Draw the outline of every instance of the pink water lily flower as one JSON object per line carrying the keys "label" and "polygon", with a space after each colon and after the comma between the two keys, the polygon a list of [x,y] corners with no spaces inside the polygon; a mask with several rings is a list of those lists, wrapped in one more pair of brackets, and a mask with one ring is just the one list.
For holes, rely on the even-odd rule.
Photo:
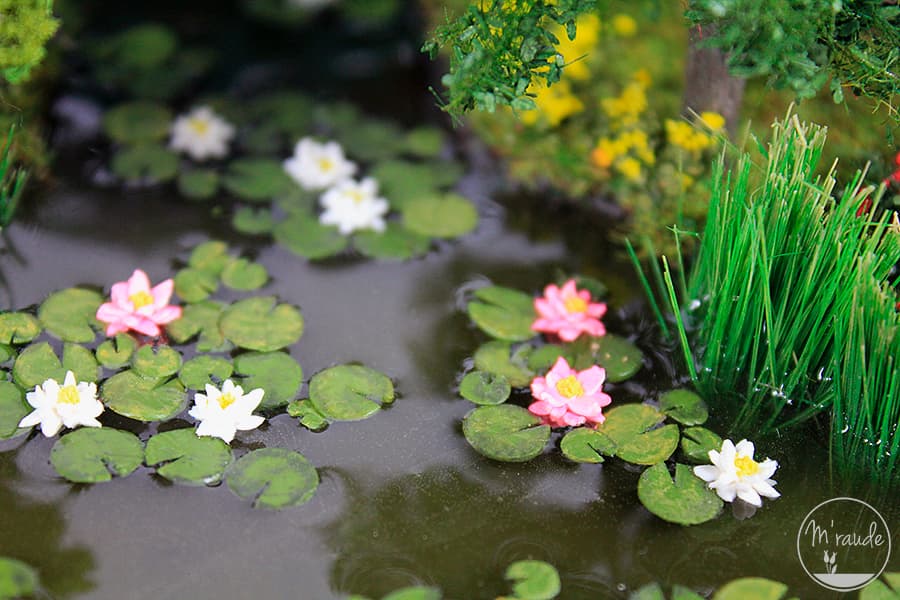
{"label": "pink water lily flower", "polygon": [[606,303],[592,303],[589,290],[578,290],[574,279],[570,279],[561,288],[553,284],[548,285],[544,291],[544,296],[534,300],[534,307],[539,316],[532,325],[532,330],[543,333],[556,334],[562,341],[572,342],[584,332],[592,336],[604,336],[607,330],[600,319],[607,311]]}
{"label": "pink water lily flower", "polygon": [[100,305],[95,318],[107,324],[106,335],[110,336],[131,330],[149,336],[155,337],[161,335],[160,325],[165,325],[181,317],[183,308],[169,304],[174,284],[172,279],[168,279],[151,288],[149,278],[143,270],[136,269],[127,281],[115,283],[111,290],[111,301]]}
{"label": "pink water lily flower", "polygon": [[536,377],[531,384],[531,390],[535,401],[527,408],[530,412],[542,418],[543,422],[554,427],[579,426],[587,423],[591,425],[603,423],[605,417],[602,413],[602,408],[610,404],[612,400],[608,394],[601,392],[606,374],[604,369],[595,365],[583,371],[577,371],[571,368],[565,358],[559,357],[550,371],[543,377]]}

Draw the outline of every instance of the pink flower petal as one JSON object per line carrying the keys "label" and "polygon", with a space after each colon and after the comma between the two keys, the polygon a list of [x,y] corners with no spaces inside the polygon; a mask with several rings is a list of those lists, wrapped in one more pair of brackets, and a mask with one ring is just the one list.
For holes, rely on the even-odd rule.
{"label": "pink flower petal", "polygon": [[577,415],[573,413],[569,412],[564,415],[563,420],[567,426],[578,426],[584,424],[586,420],[583,416]]}
{"label": "pink flower petal", "polygon": [[158,309],[164,308],[168,303],[172,295],[174,287],[173,279],[170,278],[160,283],[156,286],[152,288],[150,292],[154,300],[154,306]]}
{"label": "pink flower petal", "polygon": [[182,308],[179,306],[167,306],[157,311],[150,317],[156,324],[165,325],[182,317]]}
{"label": "pink flower petal", "polygon": [[551,407],[546,403],[542,401],[536,401],[529,405],[528,410],[532,413],[539,416],[544,416],[550,414]]}
{"label": "pink flower petal", "polygon": [[578,294],[576,286],[576,283],[574,279],[569,279],[563,286],[561,289],[561,294],[564,298],[568,298],[573,296],[577,296]]}
{"label": "pink flower petal", "polygon": [[600,319],[607,311],[607,305],[604,303],[592,303],[588,305],[586,313],[589,317]]}
{"label": "pink flower petal", "polygon": [[578,373],[577,378],[584,389],[586,395],[592,395],[599,391],[604,383],[606,374],[604,369],[596,365],[591,367]]}
{"label": "pink flower petal", "polygon": [[148,336],[155,337],[159,336],[161,332],[158,326],[151,320],[135,315],[130,315],[125,322],[129,328],[133,330]]}
{"label": "pink flower petal", "polygon": [[121,307],[112,303],[104,303],[99,307],[95,316],[99,320],[106,323],[111,323],[116,322],[122,319],[130,313],[130,311],[122,309]]}
{"label": "pink flower petal", "polygon": [[143,270],[136,269],[128,280],[128,296],[134,295],[135,293],[142,292],[150,293],[150,282],[148,276]]}
{"label": "pink flower petal", "polygon": [[120,282],[113,284],[111,290],[111,297],[112,303],[121,306],[127,306],[129,301],[128,296],[128,288],[129,286],[127,282]]}

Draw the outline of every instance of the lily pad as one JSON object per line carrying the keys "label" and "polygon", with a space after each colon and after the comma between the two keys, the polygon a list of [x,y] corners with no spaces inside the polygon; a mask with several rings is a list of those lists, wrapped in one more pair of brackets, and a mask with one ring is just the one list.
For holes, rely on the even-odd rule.
{"label": "lily pad", "polygon": [[435,127],[419,127],[407,132],[403,142],[403,149],[405,153],[415,156],[425,158],[433,158],[439,156],[443,148],[445,142],[443,131]]}
{"label": "lily pad", "polygon": [[475,300],[468,302],[467,312],[474,323],[483,331],[496,339],[508,341],[524,341],[530,339],[537,334],[530,328],[536,318],[533,300],[530,296],[516,290],[498,286],[488,286],[475,291]]}
{"label": "lily pad", "polygon": [[606,436],[615,447],[615,455],[624,460],[635,464],[652,465],[668,459],[678,446],[679,436],[678,426],[674,424],[656,428],[666,417],[652,407],[644,404],[627,404],[611,409],[606,415],[606,420],[596,430]]}
{"label": "lily pad", "polygon": [[440,195],[439,186],[431,169],[422,164],[403,160],[387,160],[378,163],[372,170],[371,174],[379,183],[381,194],[386,198],[393,209],[398,210],[420,199]]}
{"label": "lily pad", "polygon": [[560,356],[565,356],[569,353],[561,346],[552,344],[548,344],[539,347],[529,354],[527,364],[528,368],[535,373],[544,373],[550,370]]}
{"label": "lily pad", "polygon": [[262,265],[244,258],[239,258],[231,261],[223,270],[221,274],[222,283],[232,289],[242,291],[250,291],[255,290],[265,285],[269,278],[266,268]]}
{"label": "lily pad", "polygon": [[148,180],[152,182],[164,182],[172,179],[176,176],[178,169],[178,155],[161,145],[149,142],[145,142],[119,149],[113,156],[110,165],[112,172],[126,181],[137,181]]}
{"label": "lily pad", "polygon": [[207,384],[218,387],[222,381],[229,378],[233,372],[233,367],[232,363],[223,358],[206,355],[199,355],[185,362],[180,371],[179,378],[186,388],[196,390],[204,390]]}
{"label": "lily pad", "polygon": [[507,400],[511,393],[511,387],[505,376],[476,370],[467,374],[460,383],[459,392],[462,397],[476,404],[483,405],[494,405],[501,404]]}
{"label": "lily pad", "polygon": [[342,128],[336,132],[337,139],[352,157],[367,162],[372,162],[396,156],[403,148],[403,138],[399,129],[391,123],[374,119],[366,119],[350,127]]}
{"label": "lily pad", "polygon": [[173,418],[185,408],[187,397],[180,382],[174,379],[167,382],[161,382],[143,377],[128,369],[115,375],[103,382],[101,394],[108,408],[120,415],[141,421],[161,421]]}
{"label": "lily pad", "polygon": [[180,353],[168,346],[162,345],[155,348],[149,345],[145,345],[138,349],[133,358],[133,370],[138,374],[146,378],[157,379],[166,378],[178,372],[182,364],[182,358]]}
{"label": "lily pad", "polygon": [[13,377],[16,383],[24,389],[29,390],[51,378],[59,382],[63,381],[68,370],[72,370],[78,381],[93,382],[97,380],[98,372],[98,366],[91,352],[84,347],[72,344],[65,344],[63,350],[63,361],[59,359],[49,343],[41,342],[27,347],[19,354],[13,367]]}
{"label": "lily pad", "polygon": [[289,346],[299,340],[303,332],[304,322],[299,310],[289,304],[277,304],[276,297],[254,297],[237,302],[224,310],[219,321],[220,329],[225,337],[239,347],[265,352],[276,350]]}
{"label": "lily pad", "polygon": [[546,562],[534,560],[523,560],[512,563],[507,569],[505,575],[506,579],[513,582],[513,592],[518,600],[553,600],[561,592],[561,582],[557,569]]}
{"label": "lily pad", "polygon": [[43,328],[39,320],[35,317],[27,313],[19,312],[8,312],[0,314],[0,342],[7,344],[23,344],[31,341],[40,334]]}
{"label": "lily pad", "polygon": [[681,450],[690,461],[703,464],[709,463],[709,450],[720,450],[723,442],[722,438],[713,432],[703,427],[689,427],[682,430]]}
{"label": "lily pad", "polygon": [[277,223],[273,231],[273,236],[276,241],[297,255],[313,260],[321,259],[336,255],[345,249],[349,243],[348,238],[340,234],[336,227],[321,225],[317,220],[302,214],[294,214],[285,220]]}
{"label": "lily pad", "polygon": [[105,114],[103,120],[103,127],[109,137],[115,141],[122,143],[128,143],[153,142],[165,138],[169,133],[172,121],[172,113],[162,105],[150,102],[137,101],[118,105]]}
{"label": "lily pad", "polygon": [[261,235],[271,233],[275,226],[275,222],[270,209],[266,208],[255,209],[251,207],[241,207],[232,215],[232,225],[234,229],[242,233],[250,235]]}
{"label": "lily pad", "polygon": [[202,243],[194,248],[189,259],[188,263],[191,268],[206,272],[217,278],[227,265],[231,262],[232,258],[228,253],[228,247],[226,243],[218,240],[212,240]]}
{"label": "lily pad", "polygon": [[478,223],[478,213],[473,204],[467,199],[457,194],[449,193],[442,196],[428,197],[405,204],[402,209],[403,213],[403,222],[410,231],[426,236],[440,238],[452,238],[459,237],[468,233],[475,229]]}
{"label": "lily pad", "polygon": [[788,586],[782,583],[760,577],[749,577],[731,581],[718,590],[713,597],[713,600],[781,600],[787,594]]}
{"label": "lily pad", "polygon": [[61,372],[64,377],[66,371],[72,370],[79,382],[95,382],[99,379],[100,371],[99,366],[94,355],[90,350],[83,346],[66,342],[63,347],[62,367]]}
{"label": "lily pad", "polygon": [[394,401],[395,393],[393,384],[387,376],[370,368],[359,365],[340,365],[320,372],[313,376],[310,382],[310,400],[317,410],[329,420],[348,421],[365,419]]}
{"label": "lily pad", "polygon": [[507,462],[524,462],[532,459],[542,452],[550,436],[550,426],[541,425],[539,419],[525,409],[511,404],[502,404],[495,406],[481,406],[472,411],[463,419],[463,432],[467,440],[476,451],[491,459]]}
{"label": "lily pad", "polygon": [[675,465],[675,475],[674,482],[665,463],[658,463],[643,472],[638,483],[638,496],[643,505],[651,512],[664,520],[683,525],[699,524],[715,518],[721,510],[723,502],[704,482],[693,474],[691,467],[679,463]]}
{"label": "lily pad", "polygon": [[593,340],[595,358],[598,364],[606,370],[606,380],[612,383],[620,382],[629,379],[639,371],[643,362],[643,354],[634,344],[623,338],[611,334],[607,334]]}
{"label": "lily pad", "polygon": [[688,390],[680,389],[664,393],[659,400],[661,411],[669,417],[682,424],[688,426],[701,425],[708,419],[708,409],[701,397],[695,393]]}
{"label": "lily pad", "polygon": [[290,190],[295,184],[285,172],[281,163],[275,160],[246,158],[232,161],[223,177],[222,182],[225,188],[234,195],[249,201],[267,201]]}
{"label": "lily pad", "polygon": [[198,335],[197,348],[200,352],[226,351],[230,346],[219,327],[219,321],[225,305],[214,301],[203,301],[184,307],[181,318],[167,325],[166,330],[171,339],[175,342],[181,344]]}
{"label": "lily pad", "polygon": [[187,198],[201,200],[210,198],[215,195],[219,184],[219,175],[214,169],[195,169],[181,172],[177,179],[177,186],[180,193]]}
{"label": "lily pad", "polygon": [[50,460],[57,473],[68,480],[77,483],[97,483],[111,480],[113,476],[124,477],[130,474],[142,464],[144,457],[143,445],[135,435],[125,431],[106,428],[80,428],[60,438],[54,445],[51,451]]}
{"label": "lily pad", "polygon": [[101,325],[95,318],[96,313],[104,298],[94,291],[77,288],[70,288],[53,293],[43,302],[38,311],[38,318],[50,334],[66,342],[87,343],[92,342],[95,338],[95,329],[99,329]]}
{"label": "lily pad", "polygon": [[132,356],[137,346],[135,339],[131,336],[124,333],[120,333],[113,338],[105,341],[98,347],[95,354],[98,362],[104,367],[111,369],[117,369],[129,364]]}
{"label": "lily pad", "polygon": [[580,427],[569,431],[561,440],[561,452],[572,461],[586,463],[604,463],[603,455],[611,456],[615,455],[616,445],[609,437],[591,428]]}
{"label": "lily pad", "polygon": [[438,588],[419,586],[412,586],[399,589],[392,592],[381,599],[384,600],[441,600],[442,596],[441,592]]}
{"label": "lily pad", "polygon": [[6,557],[0,557],[0,599],[12,599],[30,597],[36,593],[40,584],[37,571],[22,561]]}
{"label": "lily pad", "polygon": [[154,435],[148,440],[145,451],[145,462],[148,466],[155,467],[157,474],[176,483],[188,485],[215,485],[221,481],[228,466],[232,460],[232,452],[230,446],[218,438],[208,437],[198,437],[193,429],[179,429]]}
{"label": "lily pad", "polygon": [[26,401],[24,391],[12,382],[0,381],[0,439],[9,439],[31,428],[19,428],[18,425],[22,418],[31,413],[33,409]]}
{"label": "lily pad", "polygon": [[4,344],[0,343],[0,364],[4,363],[16,356],[17,352],[15,348],[8,344]]}
{"label": "lily pad", "polygon": [[[629,600],[666,600],[666,596],[662,588],[659,583],[651,583],[641,587],[629,596]],[[703,600],[703,597],[689,589],[679,585],[673,585],[670,600]]]}
{"label": "lily pad", "polygon": [[[507,342],[495,340],[485,343],[476,350],[474,357],[474,364],[476,369],[505,377],[512,387],[525,387],[529,386],[535,374],[526,366],[527,355],[524,351],[511,355],[511,345]],[[527,346],[523,348],[528,350]]]}
{"label": "lily pad", "polygon": [[201,301],[206,299],[218,289],[218,280],[216,276],[206,271],[192,268],[186,268],[177,272],[174,278],[174,289],[176,294],[186,302],[193,303]]}
{"label": "lily pad", "polygon": [[310,500],[319,484],[319,479],[316,470],[302,454],[282,448],[264,448],[249,452],[231,465],[226,472],[226,484],[237,496],[252,501],[255,508],[280,509],[300,505]]}
{"label": "lily pad", "polygon": [[877,579],[873,580],[861,590],[858,600],[897,600],[900,596],[900,572],[894,572],[892,573],[884,573],[883,578],[887,583]]}
{"label": "lily pad", "polygon": [[287,413],[291,416],[299,419],[301,424],[308,429],[315,432],[322,431],[327,428],[329,424],[329,420],[317,410],[311,401],[307,399],[291,401],[287,407]]}
{"label": "lily pad", "polygon": [[294,92],[277,92],[262,96],[254,100],[250,108],[250,112],[252,117],[261,121],[263,125],[280,132],[294,136],[299,136],[309,131],[311,125],[313,104],[307,96]]}
{"label": "lily pad", "polygon": [[252,352],[239,355],[235,358],[234,365],[235,372],[243,377],[241,381],[242,387],[248,391],[255,388],[262,388],[265,392],[261,405],[262,409],[272,409],[282,407],[295,398],[302,384],[303,374],[301,366],[288,353],[275,351],[276,352]]}
{"label": "lily pad", "polygon": [[378,232],[367,230],[357,233],[354,238],[354,245],[364,255],[372,258],[388,260],[404,260],[424,254],[428,251],[431,244],[430,238],[408,231],[395,222],[389,222],[384,232]]}

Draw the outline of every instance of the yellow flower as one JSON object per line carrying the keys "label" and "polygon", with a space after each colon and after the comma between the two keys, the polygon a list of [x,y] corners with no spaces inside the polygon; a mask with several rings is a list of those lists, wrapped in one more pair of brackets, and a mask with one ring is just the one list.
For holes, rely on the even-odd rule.
{"label": "yellow flower", "polygon": [[[601,25],[599,17],[594,14],[588,14],[576,19],[576,37],[570,41],[564,27],[555,27],[554,34],[560,42],[556,50],[563,58],[567,66],[564,72],[566,77],[577,80],[585,80],[590,77],[589,58],[596,47],[599,40]],[[549,60],[554,61],[555,57]]]}
{"label": "yellow flower", "polygon": [[641,68],[633,74],[633,79],[644,87],[649,87],[652,81],[652,77],[648,70],[644,68]]}
{"label": "yellow flower", "polygon": [[725,125],[725,118],[717,112],[706,111],[699,114],[699,120],[712,130],[715,131],[721,130]]}
{"label": "yellow flower", "polygon": [[644,86],[637,82],[631,82],[625,88],[619,97],[602,99],[601,106],[606,114],[612,119],[616,120],[620,120],[622,125],[630,125],[637,122],[637,117],[647,109],[648,104]]}
{"label": "yellow flower", "polygon": [[591,161],[596,166],[605,169],[612,165],[614,158],[611,154],[608,149],[599,144],[591,153]]}
{"label": "yellow flower", "polygon": [[630,157],[626,157],[616,163],[615,168],[628,179],[632,181],[640,181],[642,177],[642,170],[640,162],[634,158]]}
{"label": "yellow flower", "polygon": [[584,104],[572,93],[570,84],[564,79],[548,87],[539,80],[531,85],[538,88],[534,100],[538,109],[523,112],[521,116],[523,122],[529,125],[535,124],[542,116],[550,126],[556,126],[566,118],[584,110]]}
{"label": "yellow flower", "polygon": [[696,154],[700,153],[711,145],[711,138],[706,134],[696,130],[689,124],[683,121],[678,121],[667,119],[665,122],[666,135],[669,142],[673,145]]}
{"label": "yellow flower", "polygon": [[626,14],[617,14],[612,19],[611,24],[614,32],[621,37],[632,37],[637,31],[637,23],[632,17]]}

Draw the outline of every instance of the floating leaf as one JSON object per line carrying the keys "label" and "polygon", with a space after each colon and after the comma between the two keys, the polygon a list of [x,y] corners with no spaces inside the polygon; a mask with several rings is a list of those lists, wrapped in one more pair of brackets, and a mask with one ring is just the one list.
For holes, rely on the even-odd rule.
{"label": "floating leaf", "polygon": [[731,581],[718,590],[713,597],[713,600],[781,600],[787,594],[788,586],[782,583],[760,577],[749,577]]}
{"label": "floating leaf", "polygon": [[568,352],[561,346],[552,344],[548,344],[537,348],[528,355],[527,365],[530,370],[536,373],[544,373],[550,370],[560,356],[565,356]]}
{"label": "floating leaf", "polygon": [[616,448],[615,443],[607,436],[591,428],[580,427],[569,431],[561,440],[561,450],[566,457],[575,462],[590,463],[601,463],[605,461],[601,455],[614,456]]}
{"label": "floating leaf", "polygon": [[243,377],[240,383],[245,390],[260,388],[266,391],[260,407],[264,409],[280,408],[296,397],[302,383],[303,373],[301,366],[288,353],[275,351],[276,352],[254,352],[238,355],[235,359],[234,364],[235,372]]}
{"label": "floating leaf", "polygon": [[664,419],[664,415],[652,407],[644,404],[626,404],[612,409],[606,414],[606,420],[596,429],[611,441],[615,449],[615,455],[628,462],[637,464],[650,465],[664,461],[676,450],[679,439],[678,426],[674,424],[656,428]]}
{"label": "floating leaf", "polygon": [[288,404],[287,408],[287,412],[290,416],[298,418],[303,426],[315,432],[325,430],[329,424],[328,419],[318,411],[312,403],[307,399],[302,400],[296,400]]}
{"label": "floating leaf", "polygon": [[442,600],[442,595],[439,588],[419,586],[412,586],[399,589],[383,597],[382,600]]}
{"label": "floating leaf", "polygon": [[226,470],[226,484],[238,496],[244,499],[253,500],[253,505],[258,508],[279,509],[300,505],[308,501],[313,495],[319,483],[318,475],[315,469],[304,456],[296,452],[280,448],[265,448],[252,451],[237,460]]}
{"label": "floating leaf", "polygon": [[232,257],[228,255],[228,247],[226,243],[218,240],[213,240],[203,243],[195,247],[192,252],[188,262],[189,266],[195,269],[206,272],[215,277],[219,277],[223,270],[231,262]]}
{"label": "floating leaf", "polygon": [[250,107],[250,113],[252,117],[261,121],[263,125],[280,132],[294,136],[300,136],[308,132],[311,126],[313,103],[307,96],[294,92],[277,92],[262,96],[254,100]]}
{"label": "floating leaf", "polygon": [[11,346],[7,344],[0,344],[0,363],[4,363],[8,361],[12,358],[17,354],[16,350]]}
{"label": "floating leaf", "polygon": [[210,198],[215,195],[219,184],[219,175],[214,169],[194,169],[192,170],[183,171],[178,175],[177,182],[177,186],[180,193],[184,196],[188,198],[201,200]]}
{"label": "floating leaf", "polygon": [[78,382],[95,382],[99,379],[100,372],[98,364],[92,352],[88,349],[80,345],[69,343],[65,343],[63,347],[62,367],[61,371],[63,379],[67,370],[71,370],[74,374]]}
{"label": "floating leaf", "polygon": [[390,260],[404,260],[427,253],[432,241],[427,237],[408,231],[395,222],[389,222],[384,232],[377,232],[370,230],[361,231],[354,236],[354,245],[364,255],[372,258]]}
{"label": "floating leaf", "polygon": [[598,364],[606,370],[607,381],[614,383],[629,379],[640,370],[643,360],[643,354],[634,344],[623,338],[611,334],[607,334],[593,340],[595,357]]}
{"label": "floating leaf", "polygon": [[127,181],[133,181],[148,180],[155,183],[168,181],[176,176],[178,168],[178,158],[176,154],[165,147],[154,143],[140,143],[135,145],[121,148],[113,155],[110,167],[113,173]]}
{"label": "floating leaf", "polygon": [[8,600],[32,596],[37,592],[39,584],[38,572],[25,563],[15,559],[6,557],[0,557],[0,599]]}
{"label": "floating leaf", "polygon": [[660,410],[669,417],[685,426],[701,425],[708,419],[708,409],[700,396],[688,390],[680,389],[666,392],[659,398]]}
{"label": "floating leaf", "polygon": [[264,208],[254,209],[251,207],[241,207],[232,215],[232,225],[234,229],[242,233],[250,235],[260,235],[272,233],[275,223],[270,209]]}
{"label": "floating leaf", "polygon": [[276,304],[276,297],[254,297],[237,302],[224,310],[219,323],[221,330],[225,337],[239,347],[263,352],[277,350],[295,343],[302,335],[304,323],[300,312],[293,306],[286,304]]}
{"label": "floating leaf", "polygon": [[433,197],[440,193],[438,184],[432,170],[425,165],[403,160],[389,160],[378,163],[372,170],[370,175],[378,181],[381,194],[386,198],[393,209],[402,210],[405,206],[422,198]]}
{"label": "floating leaf", "polygon": [[218,387],[222,381],[229,378],[233,372],[233,367],[232,363],[223,358],[206,355],[199,355],[184,363],[179,374],[179,378],[185,387],[194,390],[205,390],[205,386],[209,384]]}
{"label": "floating leaf", "polygon": [[197,349],[202,352],[226,351],[230,346],[219,328],[219,320],[225,306],[215,301],[203,301],[183,307],[182,317],[166,326],[166,330],[171,339],[177,343],[184,343],[199,334]]}
{"label": "floating leaf", "polygon": [[103,382],[101,394],[108,408],[120,415],[141,421],[159,421],[171,419],[184,409],[187,399],[183,386],[175,379],[162,383],[157,380],[143,377],[128,369],[115,375]]}
{"label": "floating leaf", "polygon": [[395,397],[394,386],[390,379],[382,373],[361,365],[340,365],[317,373],[310,381],[310,401],[320,413],[330,420],[348,421],[366,419],[385,405],[392,403]]}
{"label": "floating leaf", "polygon": [[405,153],[424,158],[433,158],[439,156],[444,146],[444,135],[441,129],[434,127],[418,127],[408,132],[403,141],[403,149]]}
{"label": "floating leaf", "polygon": [[176,294],[186,302],[193,303],[201,301],[207,298],[218,289],[218,280],[216,276],[206,271],[190,268],[186,268],[177,272],[174,278],[174,289]]}
{"label": "floating leaf", "polygon": [[53,446],[50,457],[52,465],[60,475],[70,481],[78,483],[97,483],[111,480],[113,476],[124,477],[130,474],[142,464],[144,457],[143,445],[136,436],[128,432],[114,429],[84,427],[61,437]]}
{"label": "floating leaf", "polygon": [[218,438],[210,437],[198,437],[193,429],[179,429],[154,435],[147,442],[145,453],[145,462],[148,466],[155,467],[157,474],[176,483],[188,485],[214,485],[221,481],[228,466],[232,460],[232,452],[230,446]]}
{"label": "floating leaf", "polygon": [[858,600],[898,600],[900,597],[900,571],[893,573],[884,573],[883,577],[887,581],[887,585],[883,582],[877,579],[873,580],[860,591]]}
{"label": "floating leaf", "polygon": [[77,288],[70,288],[53,293],[43,302],[38,311],[38,318],[49,333],[66,342],[87,343],[92,342],[95,338],[95,329],[99,329],[101,325],[95,318],[96,313],[104,298],[94,291]]}
{"label": "floating leaf", "polygon": [[232,161],[222,179],[224,187],[233,194],[243,199],[251,201],[265,201],[270,200],[276,196],[287,192],[296,185],[285,172],[280,162],[269,159],[256,159],[246,158]]}
{"label": "floating leaf", "polygon": [[530,460],[542,452],[550,436],[550,426],[540,424],[540,419],[523,408],[508,403],[495,406],[481,406],[472,411],[463,419],[463,432],[470,445],[482,455],[495,460],[507,462],[522,462]]}
{"label": "floating leaf", "polygon": [[425,236],[440,238],[453,238],[462,236],[474,230],[478,222],[478,213],[473,204],[467,199],[456,194],[449,193],[441,196],[430,197],[405,204],[402,209],[404,225],[410,230]]}
{"label": "floating leaf", "polygon": [[505,575],[506,579],[513,582],[513,592],[518,600],[551,600],[557,597],[561,590],[560,578],[557,569],[546,562],[534,560],[523,560],[512,563],[507,569]]}
{"label": "floating leaf", "polygon": [[115,141],[122,143],[129,143],[152,142],[165,138],[169,133],[172,120],[172,113],[162,105],[150,102],[137,101],[118,105],[105,114],[103,120],[103,127],[109,137]]}
{"label": "floating leaf", "polygon": [[78,381],[93,382],[97,380],[98,372],[97,364],[91,352],[82,346],[70,344],[65,344],[63,350],[63,358],[61,362],[48,342],[41,342],[27,347],[19,354],[13,367],[13,377],[16,383],[24,389],[29,390],[51,378],[59,382],[63,381],[68,370],[72,370]]}
{"label": "floating leaf", "polygon": [[686,457],[693,462],[702,463],[709,463],[709,450],[721,450],[723,439],[713,432],[703,427],[690,427],[683,429],[682,434],[681,449]]}
{"label": "floating leaf", "polygon": [[[629,596],[629,600],[666,600],[666,597],[661,586],[657,583],[652,583],[644,586],[635,591]],[[687,588],[678,585],[672,586],[671,600],[703,600],[703,597]]]}
{"label": "floating leaf", "polygon": [[23,390],[13,383],[5,381],[0,381],[0,440],[15,437],[31,428],[19,428],[18,424],[24,417],[32,412],[33,408],[26,402]]}
{"label": "floating leaf", "polygon": [[243,291],[250,291],[255,290],[265,285],[268,280],[269,276],[266,268],[262,265],[244,258],[240,258],[231,261],[223,270],[221,274],[222,283],[232,289]]}
{"label": "floating leaf", "polygon": [[511,387],[505,376],[476,370],[467,374],[460,383],[459,392],[462,397],[476,404],[483,405],[495,405],[504,403],[511,394]]}
{"label": "floating leaf", "polygon": [[519,291],[499,286],[488,286],[475,291],[475,300],[469,302],[467,306],[467,312],[474,323],[483,331],[494,338],[507,341],[524,341],[533,337],[537,334],[530,328],[535,320],[535,311],[531,297]]}
{"label": "floating leaf", "polygon": [[134,371],[144,377],[154,379],[166,378],[178,372],[182,364],[182,358],[180,353],[168,346],[162,345],[155,347],[148,345],[143,345],[135,354],[132,362]]}
{"label": "floating leaf", "polygon": [[[598,300],[607,296],[608,292],[608,287],[602,282],[594,278],[582,275],[578,275],[574,277],[577,289],[585,289],[589,291],[594,300]],[[565,280],[561,280],[558,285],[562,286],[565,282]]]}
{"label": "floating leaf", "polygon": [[119,333],[114,338],[104,341],[96,350],[96,358],[99,363],[106,368],[115,369],[121,368],[129,363],[137,345],[135,339],[131,336],[125,333]]}
{"label": "floating leaf", "polygon": [[403,137],[399,129],[391,123],[374,119],[367,119],[350,127],[342,128],[336,133],[338,140],[352,157],[367,162],[372,162],[395,156],[401,151],[403,144]]}
{"label": "floating leaf", "polygon": [[345,249],[348,244],[348,238],[340,234],[336,227],[321,225],[317,220],[302,214],[293,214],[287,219],[276,224],[273,233],[274,239],[293,253],[312,260],[320,259],[336,255]]}
{"label": "floating leaf", "polygon": [[282,209],[288,215],[302,215],[308,217],[308,213],[316,211],[318,196],[315,192],[306,190],[296,185],[290,192],[277,196],[274,200],[274,205]]}
{"label": "floating leaf", "polygon": [[35,317],[27,313],[19,312],[8,312],[0,314],[0,342],[7,344],[23,344],[31,341],[40,334],[43,328],[39,320]]}
{"label": "floating leaf", "polygon": [[534,374],[526,365],[527,356],[523,356],[519,351],[511,357],[511,344],[503,341],[491,341],[484,344],[477,349],[474,356],[474,364],[476,369],[505,377],[512,387],[527,387],[532,381]]}
{"label": "floating leaf", "polygon": [[643,505],[651,512],[664,520],[683,525],[699,524],[715,518],[721,510],[723,503],[716,493],[709,489],[706,483],[693,474],[691,467],[681,464],[675,464],[675,475],[674,482],[665,464],[661,462],[649,468],[642,473],[638,483],[638,496]]}

